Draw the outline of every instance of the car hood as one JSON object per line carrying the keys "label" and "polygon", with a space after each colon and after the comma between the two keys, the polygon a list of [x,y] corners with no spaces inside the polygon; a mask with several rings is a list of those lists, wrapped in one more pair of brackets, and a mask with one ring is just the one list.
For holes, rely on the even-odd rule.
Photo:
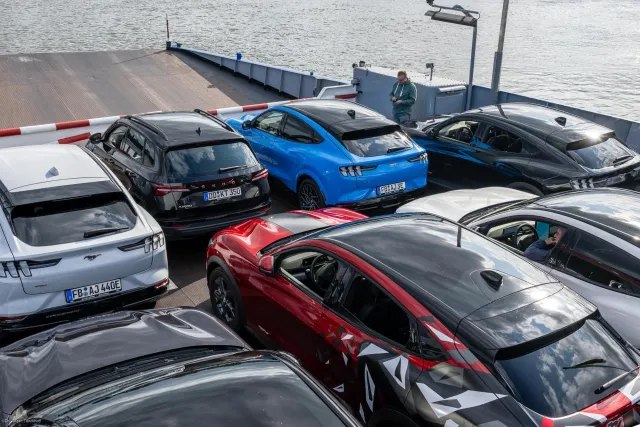
{"label": "car hood", "polygon": [[214,317],[197,309],[168,309],[164,310],[128,311],[93,317],[67,324],[36,334],[3,348],[0,352],[0,407],[4,413],[10,413],[27,401],[57,384],[94,370],[125,361],[157,353],[192,347],[233,346],[241,348],[249,348],[246,343]]}
{"label": "car hood", "polygon": [[536,197],[535,195],[514,189],[499,187],[488,187],[479,189],[459,190],[451,191],[417,199],[406,204],[397,209],[396,213],[409,213],[418,212],[434,214],[454,221],[458,221],[466,215],[479,209],[498,204],[523,200],[532,199]]}

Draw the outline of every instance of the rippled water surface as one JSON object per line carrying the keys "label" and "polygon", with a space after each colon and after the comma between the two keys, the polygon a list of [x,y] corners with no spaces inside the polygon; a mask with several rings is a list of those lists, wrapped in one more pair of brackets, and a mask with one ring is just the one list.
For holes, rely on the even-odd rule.
{"label": "rippled water surface", "polygon": [[[416,0],[126,0],[0,0],[2,23],[0,27],[0,54],[64,51],[105,50],[162,47],[165,39],[164,15],[169,13],[172,39],[193,47],[229,54],[241,50],[246,58],[342,78],[350,77],[352,62],[362,59],[370,63],[423,71],[425,62],[435,62],[437,75],[467,81],[471,36],[471,29],[431,21],[423,15],[428,8],[424,1]],[[502,89],[630,119],[640,120],[640,12],[640,0],[511,0],[502,79]],[[493,56],[497,43],[502,0],[458,0],[465,7],[481,11],[476,69],[476,83],[489,85]]]}

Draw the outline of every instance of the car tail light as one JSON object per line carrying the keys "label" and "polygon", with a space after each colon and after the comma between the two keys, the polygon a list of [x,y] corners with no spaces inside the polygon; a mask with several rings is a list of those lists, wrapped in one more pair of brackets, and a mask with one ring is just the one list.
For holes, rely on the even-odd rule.
{"label": "car tail light", "polygon": [[264,169],[264,170],[258,172],[253,176],[251,180],[254,181],[256,181],[264,178],[267,179],[268,177],[268,169]]}
{"label": "car tail light", "polygon": [[169,282],[169,279],[167,278],[153,285],[156,288],[161,288],[159,287],[167,286]]}
{"label": "car tail light", "polygon": [[163,233],[158,233],[134,243],[118,247],[122,251],[127,252],[139,249],[144,248],[145,253],[150,253],[151,249],[156,250],[161,247],[165,245],[165,238]]}
{"label": "car tail light", "polygon": [[32,275],[31,270],[51,267],[57,265],[62,259],[51,259],[53,260],[37,261],[27,261],[29,260],[18,261],[0,262],[0,277],[5,279],[8,275],[13,278],[18,278],[21,271],[24,277],[31,277]]}
{"label": "car tail light", "polygon": [[427,163],[428,159],[428,155],[425,151],[423,154],[422,152],[419,156],[409,159],[407,160],[412,163],[414,162]]}
{"label": "car tail light", "polygon": [[0,277],[6,278],[8,273],[9,277],[15,278],[19,278],[19,275],[17,266],[15,262],[11,261],[7,262],[4,262],[0,263]]}
{"label": "car tail light", "polygon": [[339,167],[340,173],[344,176],[362,176],[364,172],[374,170],[377,168],[377,165],[370,165],[362,166],[359,165],[355,166],[343,166]]}
{"label": "car tail light", "polygon": [[0,323],[11,323],[18,322],[26,318],[28,316],[0,316]]}
{"label": "car tail light", "polygon": [[188,189],[182,185],[178,184],[179,185],[162,185],[154,184],[152,185],[154,196],[163,196],[168,194],[172,192],[178,192],[187,191]]}

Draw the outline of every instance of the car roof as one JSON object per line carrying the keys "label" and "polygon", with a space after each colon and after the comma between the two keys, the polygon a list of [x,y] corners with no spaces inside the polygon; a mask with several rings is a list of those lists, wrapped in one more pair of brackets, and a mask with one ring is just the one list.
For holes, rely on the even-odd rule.
{"label": "car roof", "polygon": [[[157,353],[198,346],[236,346],[240,348],[248,348],[244,342],[213,316],[195,309],[176,308],[160,311],[124,311],[83,319],[76,322],[61,325],[49,330],[35,334],[0,349],[0,404],[0,408],[7,413],[13,412],[17,407],[55,385],[94,370],[125,361]],[[96,357],[96,348],[110,350],[100,352],[100,356]]]}
{"label": "car roof", "polygon": [[37,145],[7,148],[0,150],[0,180],[5,191],[24,191],[66,184],[77,184],[89,182],[104,181],[111,180],[103,168],[80,147],[75,145],[45,144]]}
{"label": "car roof", "polygon": [[154,140],[161,146],[169,148],[212,141],[219,142],[229,140],[243,140],[242,136],[233,131],[228,125],[219,122],[207,113],[192,111],[176,111],[144,114],[124,118],[137,125],[148,133],[158,135]]}
{"label": "car roof", "polygon": [[[389,216],[360,221],[330,229],[319,234],[316,238],[330,241],[351,251],[378,268],[434,313],[440,312],[439,319],[451,322],[448,326],[454,328],[462,318],[495,300],[515,292],[542,284],[556,282],[553,278],[505,248],[482,235],[439,217],[427,214],[397,214]],[[480,276],[484,270],[491,270],[503,276],[503,284],[496,291]]]}
{"label": "car roof", "polygon": [[629,190],[614,188],[604,188],[602,189],[594,189],[573,191],[542,197],[522,208],[541,209],[558,212],[564,215],[580,220],[618,237],[640,248],[640,193]]}
{"label": "car roof", "polygon": [[320,100],[312,100],[295,102],[279,107],[281,109],[289,109],[297,112],[311,119],[331,133],[340,140],[344,134],[348,132],[379,128],[389,126],[400,128],[397,124],[375,111],[356,103],[342,100]]}
{"label": "car roof", "polygon": [[[507,103],[478,108],[466,113],[491,117],[521,127],[533,130],[544,138],[544,136],[554,135],[553,142],[558,143],[568,143],[589,138],[595,134],[600,135],[613,132],[609,129],[601,126],[580,117],[555,109],[528,103]],[[563,118],[567,121],[563,125],[557,119]]]}

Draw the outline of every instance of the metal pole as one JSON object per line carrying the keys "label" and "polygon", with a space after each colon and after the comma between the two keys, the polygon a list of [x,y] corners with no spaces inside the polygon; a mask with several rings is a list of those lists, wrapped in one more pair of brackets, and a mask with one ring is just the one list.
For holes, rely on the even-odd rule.
{"label": "metal pole", "polygon": [[477,31],[477,26],[473,26],[473,30],[472,47],[470,65],[467,96],[466,105],[466,110],[471,110],[471,104],[473,87],[473,83],[475,60],[476,51]]}
{"label": "metal pole", "polygon": [[498,49],[495,54],[494,61],[494,65],[491,89],[492,103],[497,104],[498,102],[499,94],[500,78],[505,34],[508,14],[509,0],[504,0],[502,13],[502,17],[499,38]]}
{"label": "metal pole", "polygon": [[167,37],[167,41],[171,40],[170,39],[169,27],[168,14],[166,14],[166,29]]}

